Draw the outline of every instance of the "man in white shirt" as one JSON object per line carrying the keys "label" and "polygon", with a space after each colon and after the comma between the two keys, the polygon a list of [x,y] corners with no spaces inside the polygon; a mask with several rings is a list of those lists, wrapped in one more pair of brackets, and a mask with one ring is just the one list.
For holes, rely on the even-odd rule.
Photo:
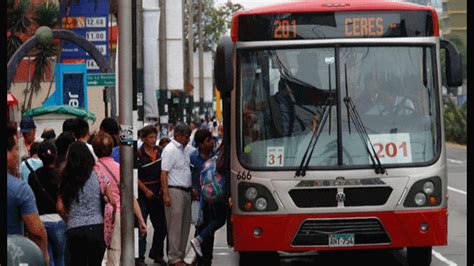
{"label": "man in white shirt", "polygon": [[161,180],[163,195],[163,201],[165,205],[165,212],[168,234],[168,261],[169,265],[185,265],[183,261],[185,256],[186,246],[190,229],[191,217],[191,202],[192,184],[189,155],[186,148],[192,130],[185,124],[179,121],[174,129],[174,138],[164,149],[162,153],[162,163]]}

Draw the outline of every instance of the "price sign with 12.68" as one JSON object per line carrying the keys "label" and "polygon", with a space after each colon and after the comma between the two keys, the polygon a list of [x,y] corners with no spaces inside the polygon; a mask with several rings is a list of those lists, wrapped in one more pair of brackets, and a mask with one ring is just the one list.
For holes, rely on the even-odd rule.
{"label": "price sign with 12.68", "polygon": [[87,17],[86,20],[86,27],[91,28],[105,28],[106,26],[106,17]]}

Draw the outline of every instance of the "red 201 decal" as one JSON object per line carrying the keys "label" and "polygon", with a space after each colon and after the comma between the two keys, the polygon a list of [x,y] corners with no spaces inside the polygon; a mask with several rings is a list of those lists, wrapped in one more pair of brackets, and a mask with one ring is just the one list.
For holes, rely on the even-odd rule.
{"label": "red 201 decal", "polygon": [[395,157],[398,155],[398,151],[401,150],[403,158],[408,156],[407,146],[406,142],[404,142],[400,145],[397,147],[395,143],[391,142],[389,142],[384,147],[384,145],[380,143],[375,143],[374,146],[375,150],[376,148],[376,153],[379,158],[384,158],[386,154],[387,157]]}

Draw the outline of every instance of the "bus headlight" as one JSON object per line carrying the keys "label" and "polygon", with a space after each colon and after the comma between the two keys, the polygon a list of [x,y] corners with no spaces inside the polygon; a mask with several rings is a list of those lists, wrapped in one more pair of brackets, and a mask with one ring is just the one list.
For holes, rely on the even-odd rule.
{"label": "bus headlight", "polygon": [[419,206],[423,206],[426,202],[426,196],[425,194],[420,192],[415,195],[415,203]]}
{"label": "bus headlight", "polygon": [[266,209],[267,205],[267,201],[266,199],[261,197],[256,200],[255,208],[260,211],[262,211]]}
{"label": "bus headlight", "polygon": [[241,211],[246,212],[272,212],[278,210],[278,206],[273,196],[268,187],[264,185],[256,183],[250,182],[238,182],[238,194],[237,201],[238,207]]}
{"label": "bus headlight", "polygon": [[258,193],[257,194],[257,189],[254,187],[250,187],[246,189],[245,195],[246,199],[251,200],[251,201],[255,199],[256,198]]}
{"label": "bus headlight", "polygon": [[445,185],[439,176],[432,176],[434,177],[425,178],[417,181],[410,187],[409,191],[405,197],[404,203],[404,207],[410,208],[431,207],[440,206],[443,202],[443,194],[442,189]]}
{"label": "bus headlight", "polygon": [[423,186],[423,191],[427,194],[425,195],[429,195],[433,193],[435,188],[434,185],[434,183],[430,181],[426,181],[428,182],[425,182]]}

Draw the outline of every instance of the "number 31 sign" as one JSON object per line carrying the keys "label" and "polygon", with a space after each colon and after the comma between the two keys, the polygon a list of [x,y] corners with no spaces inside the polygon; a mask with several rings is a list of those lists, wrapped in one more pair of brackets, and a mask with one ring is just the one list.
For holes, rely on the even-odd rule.
{"label": "number 31 sign", "polygon": [[[398,133],[394,134],[376,134],[368,135],[374,147],[376,153],[380,160],[381,164],[407,163],[412,162],[412,155],[410,139],[410,135],[407,133]],[[368,162],[371,163],[370,157]]]}
{"label": "number 31 sign", "polygon": [[284,166],[284,147],[267,147],[267,166],[270,167]]}

